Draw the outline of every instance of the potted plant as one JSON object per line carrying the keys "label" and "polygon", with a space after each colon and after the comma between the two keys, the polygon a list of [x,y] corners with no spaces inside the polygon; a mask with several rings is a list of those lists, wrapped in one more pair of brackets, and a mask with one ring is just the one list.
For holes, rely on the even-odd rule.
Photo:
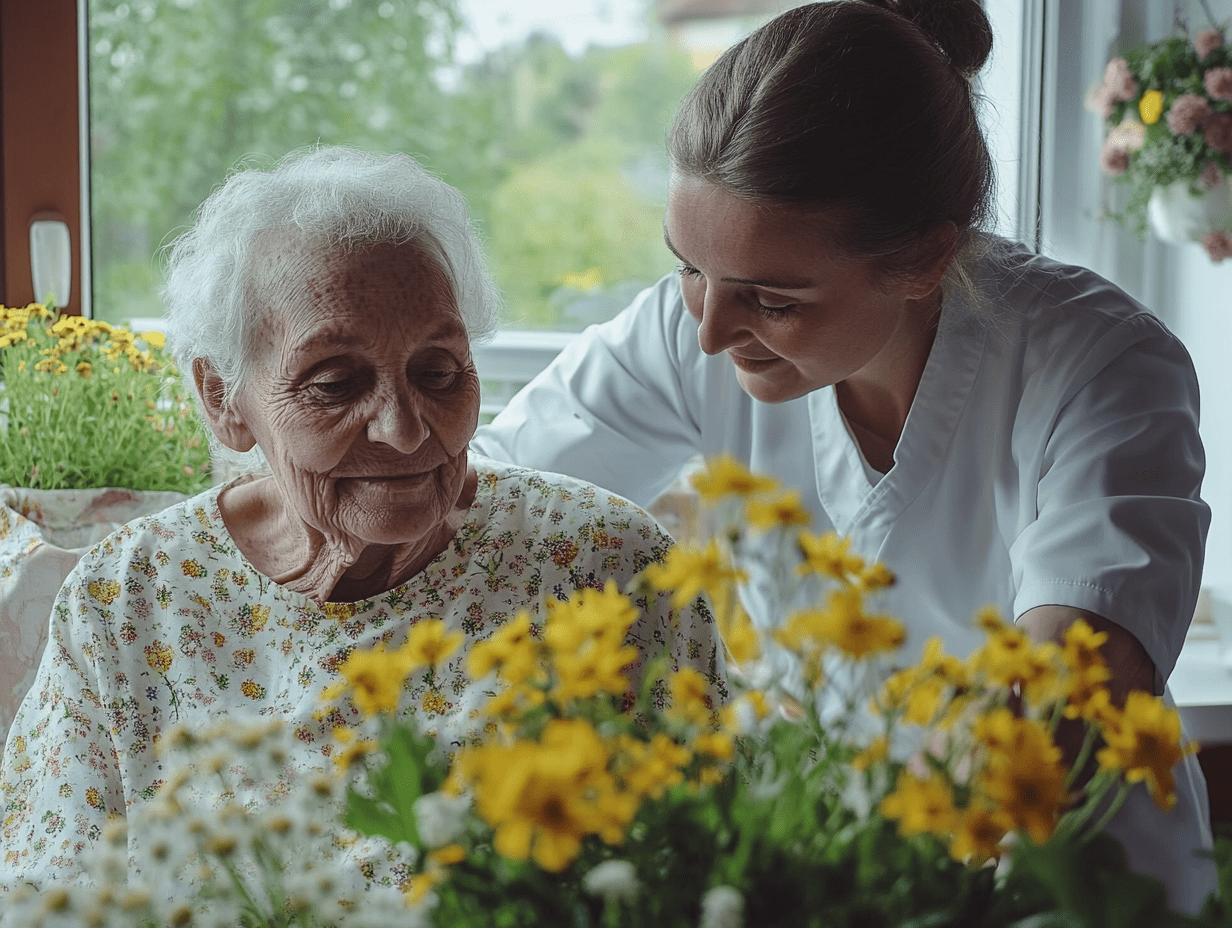
{"label": "potted plant", "polygon": [[39,302],[22,307],[0,307],[0,738],[6,730],[35,670],[44,645],[52,600],[82,552],[126,521],[165,507],[210,485],[210,456],[204,428],[177,371],[162,354],[163,335],[156,331],[136,333],[101,321],[62,315]]}
{"label": "potted plant", "polygon": [[[1061,645],[1035,642],[987,608],[977,617],[987,641],[963,660],[930,641],[914,664],[894,672],[905,627],[874,607],[894,575],[850,551],[850,540],[809,532],[798,494],[719,458],[693,480],[718,528],[707,544],[681,545],[643,574],[641,591],[661,590],[683,604],[705,590],[738,672],[729,674],[733,699],[723,708],[709,703],[706,677],[691,668],[650,667],[636,693],[624,673],[637,655],[624,641],[637,610],[613,584],[551,604],[541,625],[524,612],[509,618],[464,656],[471,685],[452,693],[456,713],[412,715],[416,689],[454,656],[464,637],[433,618],[417,621],[402,645],[353,650],[339,668],[341,681],[323,692],[319,719],[334,725],[333,772],[291,760],[309,740],[285,719],[165,732],[160,747],[173,769],[158,794],[109,825],[82,881],[12,893],[10,918],[24,928],[97,925],[242,925],[246,928],[466,928],[473,925],[596,928],[702,928],[870,926],[889,928],[1219,928],[1230,924],[1226,892],[1232,873],[1232,841],[1221,839],[1215,848],[1221,887],[1196,918],[1169,912],[1161,883],[1129,871],[1119,844],[1101,831],[1137,780],[1164,809],[1174,800],[1173,765],[1188,751],[1175,710],[1144,691],[1117,707],[1108,696],[1101,634],[1078,622]],[[742,571],[768,549],[791,558],[778,580],[803,596],[768,629],[753,626],[735,591]],[[1086,742],[1069,763],[1053,737],[1063,716],[1088,723]]]}
{"label": "potted plant", "polygon": [[1129,194],[1125,209],[1111,216],[1142,233],[1149,224],[1162,240],[1178,243],[1199,240],[1215,262],[1232,256],[1232,51],[1220,29],[1208,28],[1190,37],[1181,35],[1138,46],[1108,62],[1102,83],[1089,94],[1088,106],[1104,118],[1107,130],[1099,161],[1103,170],[1128,186]]}

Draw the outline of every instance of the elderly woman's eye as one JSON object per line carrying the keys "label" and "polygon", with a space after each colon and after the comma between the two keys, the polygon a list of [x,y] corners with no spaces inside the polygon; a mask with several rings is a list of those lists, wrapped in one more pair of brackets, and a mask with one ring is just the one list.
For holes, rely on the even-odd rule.
{"label": "elderly woman's eye", "polygon": [[453,385],[458,375],[458,371],[453,369],[435,369],[421,372],[419,378],[424,385],[430,389],[440,390],[447,389]]}
{"label": "elderly woman's eye", "polygon": [[335,380],[318,380],[309,384],[308,389],[315,397],[326,399],[336,399],[344,397],[350,393],[354,387],[353,381],[349,379],[339,379]]}

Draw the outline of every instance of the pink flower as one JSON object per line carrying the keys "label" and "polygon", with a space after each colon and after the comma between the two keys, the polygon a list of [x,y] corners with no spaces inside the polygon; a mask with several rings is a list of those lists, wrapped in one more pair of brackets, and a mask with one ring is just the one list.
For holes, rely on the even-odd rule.
{"label": "pink flower", "polygon": [[1199,178],[1199,183],[1202,188],[1206,190],[1213,190],[1222,182],[1223,176],[1222,172],[1217,163],[1213,161],[1208,161],[1204,166]]}
{"label": "pink flower", "polygon": [[1212,260],[1218,262],[1228,258],[1232,258],[1232,235],[1225,231],[1213,231],[1203,236],[1201,243]]}
{"label": "pink flower", "polygon": [[1103,84],[1090,88],[1084,100],[1084,105],[1087,110],[1097,113],[1105,120],[1109,119],[1113,114],[1116,101],[1112,92]]}
{"label": "pink flower", "polygon": [[1105,141],[1100,157],[1100,165],[1103,171],[1111,175],[1123,174],[1129,167],[1129,153],[1126,148],[1115,143],[1111,138]]}
{"label": "pink flower", "polygon": [[1138,95],[1138,87],[1127,62],[1123,57],[1117,57],[1109,61],[1105,70],[1103,85],[1107,90],[1113,101],[1129,101]]}
{"label": "pink flower", "polygon": [[1202,125],[1211,112],[1209,101],[1194,94],[1185,93],[1181,95],[1174,101],[1167,114],[1167,124],[1174,134],[1191,134]]}
{"label": "pink flower", "polygon": [[1213,28],[1200,31],[1194,38],[1193,43],[1200,61],[1213,51],[1223,45],[1224,41],[1223,33]]}
{"label": "pink flower", "polygon": [[1213,99],[1227,101],[1232,101],[1232,67],[1219,67],[1209,69],[1204,76],[1204,86],[1208,95]]}
{"label": "pink flower", "polygon": [[1204,133],[1204,140],[1208,146],[1224,153],[1232,154],[1232,113],[1216,113],[1206,118]]}

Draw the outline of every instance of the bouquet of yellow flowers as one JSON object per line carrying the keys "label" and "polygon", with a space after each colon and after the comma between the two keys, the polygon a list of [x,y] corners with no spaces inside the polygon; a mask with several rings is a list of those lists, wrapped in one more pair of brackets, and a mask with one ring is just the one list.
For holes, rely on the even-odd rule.
{"label": "bouquet of yellow flowers", "polygon": [[209,486],[209,450],[204,429],[178,373],[162,354],[163,336],[157,331],[134,333],[101,321],[62,315],[37,302],[22,308],[0,306],[0,483],[38,489],[121,487],[137,490],[173,490],[190,493]]}
{"label": "bouquet of yellow flowers", "polygon": [[[17,902],[27,925],[61,924],[69,912],[100,926],[123,905],[128,924],[283,926],[577,926],[583,928],[790,926],[1015,926],[1228,926],[1232,912],[1214,895],[1200,919],[1170,913],[1159,883],[1128,871],[1118,845],[1100,831],[1134,784],[1143,781],[1161,807],[1174,802],[1173,766],[1187,752],[1176,713],[1146,693],[1132,693],[1122,707],[1109,700],[1099,634],[1078,622],[1060,645],[1033,642],[989,609],[977,616],[987,640],[964,660],[929,640],[914,666],[893,669],[904,626],[872,607],[893,574],[853,554],[846,539],[809,532],[798,495],[721,458],[695,480],[721,527],[705,545],[680,546],[641,579],[682,604],[705,591],[730,651],[733,700],[716,706],[704,678],[694,670],[652,663],[632,696],[627,672],[637,655],[624,641],[635,613],[628,596],[610,585],[552,605],[541,628],[526,614],[510,619],[465,656],[473,683],[455,720],[415,725],[401,712],[408,680],[434,672],[463,639],[434,620],[419,621],[401,647],[353,652],[339,670],[343,681],[324,694],[323,713],[356,712],[368,719],[366,733],[339,727],[335,774],[310,776],[251,809],[238,799],[244,786],[284,763],[294,737],[279,725],[213,735],[183,731],[166,742],[192,759],[153,802],[141,884],[121,891],[130,853],[122,828],[109,837],[115,851],[92,871],[108,883],[106,912],[95,891],[67,889]],[[805,601],[769,630],[753,626],[736,593],[748,562],[770,551],[784,591]],[[1088,731],[1077,757],[1067,762],[1054,736],[1063,719],[1084,721]],[[394,866],[340,867],[337,854],[377,847]],[[187,880],[197,886],[196,897],[162,905],[152,888]],[[190,787],[204,777],[217,777],[220,799],[203,812]],[[1232,847],[1218,848],[1225,892]]]}

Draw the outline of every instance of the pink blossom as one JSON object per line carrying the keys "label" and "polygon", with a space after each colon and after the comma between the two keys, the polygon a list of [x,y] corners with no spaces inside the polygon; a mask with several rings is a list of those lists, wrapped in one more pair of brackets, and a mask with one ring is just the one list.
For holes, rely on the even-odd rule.
{"label": "pink blossom", "polygon": [[1100,115],[1105,120],[1109,119],[1113,114],[1116,101],[1112,93],[1106,86],[1101,84],[1090,89],[1084,101],[1085,108]]}
{"label": "pink blossom", "polygon": [[1174,134],[1191,134],[1202,125],[1211,112],[1209,101],[1194,94],[1185,93],[1178,97],[1169,109],[1167,115],[1167,124]]}
{"label": "pink blossom", "polygon": [[1134,78],[1126,60],[1120,56],[1110,60],[1106,67],[1103,82],[1113,101],[1129,101],[1138,95],[1138,85]]}
{"label": "pink blossom", "polygon": [[1199,178],[1199,183],[1202,188],[1206,190],[1212,190],[1221,184],[1223,177],[1222,171],[1217,163],[1213,161],[1208,161],[1204,166]]}
{"label": "pink blossom", "polygon": [[1126,148],[1109,139],[1105,141],[1100,157],[1100,166],[1104,172],[1113,175],[1123,174],[1129,167],[1129,153]]}
{"label": "pink blossom", "polygon": [[1232,67],[1219,67],[1209,69],[1204,76],[1204,86],[1208,95],[1212,98],[1217,100],[1232,101]]}
{"label": "pink blossom", "polygon": [[1224,36],[1219,30],[1211,28],[1200,31],[1194,38],[1193,43],[1200,61],[1212,52],[1224,44]]}
{"label": "pink blossom", "polygon": [[1208,146],[1222,152],[1232,154],[1232,113],[1217,113],[1208,117],[1205,123],[1204,134],[1204,140]]}
{"label": "pink blossom", "polygon": [[1225,231],[1213,231],[1203,236],[1201,243],[1212,260],[1218,262],[1228,258],[1232,258],[1232,235]]}

